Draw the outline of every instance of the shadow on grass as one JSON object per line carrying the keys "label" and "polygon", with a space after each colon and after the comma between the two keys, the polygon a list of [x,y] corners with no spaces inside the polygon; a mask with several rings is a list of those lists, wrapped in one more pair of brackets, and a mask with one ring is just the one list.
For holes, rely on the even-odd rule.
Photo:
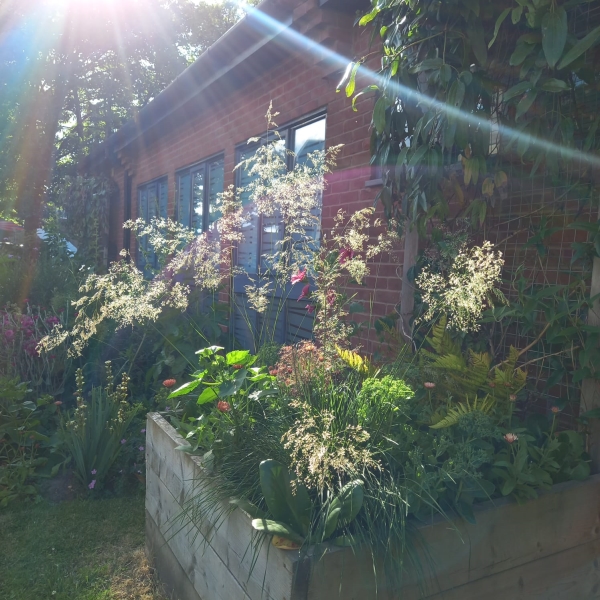
{"label": "shadow on grass", "polygon": [[166,596],[162,595],[144,553],[144,498],[140,495],[98,500],[75,500],[55,505],[43,503],[0,511],[0,599],[5,600],[37,600],[41,599],[72,600],[166,600]]}

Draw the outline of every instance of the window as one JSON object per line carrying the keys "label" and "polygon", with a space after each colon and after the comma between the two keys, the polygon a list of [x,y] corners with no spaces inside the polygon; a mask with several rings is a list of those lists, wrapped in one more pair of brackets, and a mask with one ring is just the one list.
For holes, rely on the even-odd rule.
{"label": "window", "polygon": [[[306,312],[305,303],[300,306],[294,299],[288,298],[290,290],[276,290],[271,303],[279,308],[263,315],[257,314],[249,308],[244,287],[250,283],[250,278],[260,272],[264,275],[268,270],[268,257],[273,254],[279,241],[283,239],[283,224],[277,216],[267,217],[258,215],[251,206],[248,194],[242,193],[242,202],[247,212],[247,218],[244,230],[244,238],[237,248],[237,264],[251,277],[239,276],[234,280],[235,306],[232,323],[233,332],[238,342],[245,348],[254,348],[255,343],[262,344],[261,329],[274,334],[274,341],[280,343],[293,342],[311,337],[313,317]],[[310,153],[325,150],[325,140],[326,118],[322,113],[279,129],[280,139],[276,142],[278,150],[285,157],[288,150],[294,154],[285,158],[288,169],[307,161]],[[236,164],[253,156],[260,144],[266,143],[267,139],[262,139],[257,144],[239,146],[236,156]],[[251,176],[243,169],[236,171],[236,185],[243,188],[252,181]],[[318,223],[310,233],[317,244],[320,237],[320,227]],[[320,208],[315,215],[320,217]]]}
{"label": "window", "polygon": [[[163,218],[167,218],[167,211],[168,193],[167,178],[166,177],[144,184],[138,188],[138,217],[149,223],[153,217]],[[137,263],[139,268],[143,270],[147,266],[153,268],[157,268],[157,261],[156,257],[152,251],[148,249],[148,243],[147,236],[143,236],[139,241],[140,248],[147,253],[148,263],[143,252],[138,252],[137,257]]]}
{"label": "window", "polygon": [[218,194],[223,193],[224,181],[224,161],[223,156],[219,156],[188,168],[178,173],[178,193],[176,217],[179,223],[194,230],[196,234],[214,229],[214,223],[220,218],[220,212],[217,204]]}

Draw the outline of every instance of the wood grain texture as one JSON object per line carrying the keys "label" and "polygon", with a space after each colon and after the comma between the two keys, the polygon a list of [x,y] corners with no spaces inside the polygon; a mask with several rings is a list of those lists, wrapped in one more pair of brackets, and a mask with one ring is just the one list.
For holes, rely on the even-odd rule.
{"label": "wood grain texture", "polygon": [[484,503],[475,508],[476,526],[460,520],[452,523],[437,518],[430,526],[419,527],[413,535],[427,547],[427,557],[421,556],[424,572],[418,578],[413,570],[407,570],[400,589],[386,583],[381,564],[376,565],[377,577],[370,554],[346,549],[331,550],[318,563],[309,557],[301,560],[298,552],[283,552],[264,542],[261,546],[247,514],[220,502],[215,503],[214,509],[195,524],[180,520],[183,504],[190,498],[199,482],[201,491],[209,491],[213,483],[207,477],[199,459],[175,450],[183,441],[171,426],[158,415],[149,415],[146,505],[148,513],[202,600],[330,600],[336,598],[347,600],[416,600],[420,598],[475,600],[482,598],[584,599],[597,597],[599,583],[598,556],[600,552],[600,474],[581,482],[567,482],[541,494],[539,498],[521,505],[507,499]]}

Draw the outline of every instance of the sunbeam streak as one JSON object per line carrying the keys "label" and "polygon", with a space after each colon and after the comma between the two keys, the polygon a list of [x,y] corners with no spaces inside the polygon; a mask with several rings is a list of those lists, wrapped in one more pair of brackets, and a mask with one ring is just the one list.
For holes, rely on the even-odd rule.
{"label": "sunbeam streak", "polygon": [[[250,6],[239,0],[234,0],[237,5],[249,15],[261,22],[262,25],[272,32],[280,32],[285,42],[294,47],[300,52],[317,54],[324,57],[344,71],[352,60],[312,40],[306,36],[288,27],[282,28],[281,23],[258,8]],[[549,154],[556,154],[573,161],[585,163],[593,167],[600,167],[600,157],[592,153],[566,147],[508,126],[485,121],[494,132],[497,131],[511,140],[521,140],[531,147],[544,151]],[[387,84],[388,89],[407,100],[419,103],[424,112],[429,109],[443,110],[446,114],[474,126],[481,126],[484,120],[480,118],[396,82],[390,81]],[[381,75],[363,64],[358,71],[358,75],[365,79],[367,85],[376,85],[380,88],[383,80]]]}

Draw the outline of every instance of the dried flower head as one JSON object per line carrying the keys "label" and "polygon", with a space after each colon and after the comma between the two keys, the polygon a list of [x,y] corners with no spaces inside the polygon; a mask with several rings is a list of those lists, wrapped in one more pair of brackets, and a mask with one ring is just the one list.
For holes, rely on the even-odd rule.
{"label": "dried flower head", "polygon": [[226,412],[230,412],[231,408],[231,406],[229,402],[221,400],[222,401],[218,401],[217,405],[217,409],[221,412],[225,413]]}

